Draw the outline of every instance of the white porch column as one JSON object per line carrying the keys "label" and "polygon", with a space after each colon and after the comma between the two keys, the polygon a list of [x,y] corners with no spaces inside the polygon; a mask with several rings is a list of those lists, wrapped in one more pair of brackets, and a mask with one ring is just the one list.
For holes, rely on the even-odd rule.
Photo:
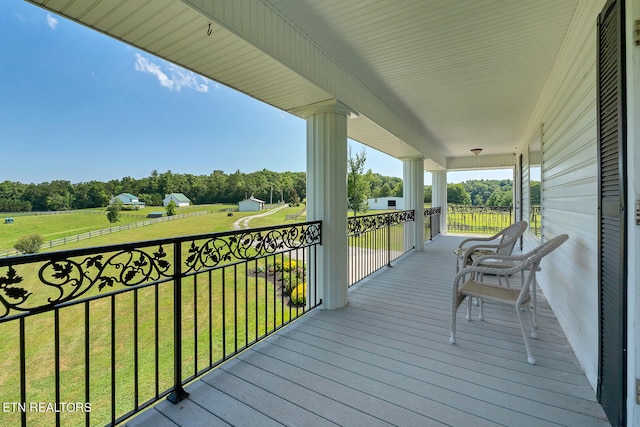
{"label": "white porch column", "polygon": [[440,228],[441,234],[447,234],[447,171],[432,171],[432,207],[441,207],[442,211],[440,221]]}
{"label": "white porch column", "polygon": [[405,223],[404,228],[404,250],[405,252],[414,247],[416,251],[422,251],[424,248],[424,157],[412,157],[410,158],[402,158],[403,166],[403,184],[404,210],[415,210],[415,221],[411,223]]}
{"label": "white porch column", "polygon": [[303,115],[307,121],[307,220],[322,220],[322,244],[319,249],[315,271],[317,275],[319,296],[323,301],[324,309],[336,309],[348,304],[347,193],[347,119],[350,109],[336,100],[302,108]]}

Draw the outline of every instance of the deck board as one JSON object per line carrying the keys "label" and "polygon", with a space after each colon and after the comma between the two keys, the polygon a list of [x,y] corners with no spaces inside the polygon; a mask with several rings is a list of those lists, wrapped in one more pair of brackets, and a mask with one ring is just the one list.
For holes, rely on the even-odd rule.
{"label": "deck board", "polygon": [[425,246],[425,251],[409,253],[387,268],[367,278],[350,289],[348,306],[338,310],[312,312],[188,386],[190,397],[177,405],[162,402],[129,422],[128,426],[149,425],[263,425],[320,426],[324,425],[373,426],[377,425],[530,426],[609,426],[605,416],[556,319],[540,292],[538,300],[538,339],[530,341],[538,364],[529,366],[515,315],[511,309],[485,304],[485,320],[465,321],[465,309],[461,307],[457,315],[457,344],[449,344],[451,286],[455,271],[455,260],[452,251],[461,237],[439,236]]}

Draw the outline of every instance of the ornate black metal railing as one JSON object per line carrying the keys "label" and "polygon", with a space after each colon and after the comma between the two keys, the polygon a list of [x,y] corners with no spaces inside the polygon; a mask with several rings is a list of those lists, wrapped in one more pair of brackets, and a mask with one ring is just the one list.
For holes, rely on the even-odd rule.
{"label": "ornate black metal railing", "polygon": [[348,265],[349,287],[359,281],[385,266],[390,266],[393,261],[413,248],[404,248],[404,224],[415,221],[415,210],[407,210],[378,214],[373,214],[348,218],[348,248],[349,252]]}
{"label": "ornate black metal railing", "polygon": [[175,402],[186,396],[183,385],[267,336],[320,304],[315,274],[308,266],[315,262],[317,247],[321,242],[321,221],[282,226],[164,239],[144,242],[38,254],[0,259],[0,367],[3,373],[0,401],[16,404],[2,414],[4,425],[24,425],[34,420],[44,425],[117,424],[166,396]]}
{"label": "ornate black metal railing", "polygon": [[496,207],[474,206],[448,205],[447,214],[448,232],[461,233],[494,234],[513,223],[513,215],[511,207]]}
{"label": "ornate black metal railing", "polygon": [[430,240],[440,233],[441,207],[433,207],[431,208],[424,209],[425,222],[424,227],[424,237],[423,237],[425,241]]}
{"label": "ornate black metal railing", "polygon": [[541,237],[541,206],[530,206],[529,223],[529,228],[531,232],[539,238]]}

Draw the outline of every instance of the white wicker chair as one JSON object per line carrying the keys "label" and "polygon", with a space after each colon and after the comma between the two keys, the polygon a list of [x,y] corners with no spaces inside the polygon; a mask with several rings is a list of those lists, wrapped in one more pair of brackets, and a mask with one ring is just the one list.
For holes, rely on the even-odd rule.
{"label": "white wicker chair", "polygon": [[[488,237],[474,237],[463,240],[454,251],[456,255],[456,273],[461,268],[472,264],[474,257],[493,254],[510,255],[517,241],[524,233],[528,225],[526,221],[520,221],[513,224],[492,236]],[[468,246],[466,245],[476,242],[483,242]]]}
{"label": "white wicker chair", "polygon": [[[474,297],[480,299],[480,320],[483,320],[483,312],[482,301],[490,301],[514,306],[527,353],[527,359],[530,364],[535,364],[535,359],[532,354],[522,319],[521,311],[523,307],[527,312],[531,326],[531,338],[537,338],[529,305],[530,295],[530,288],[542,258],[557,248],[568,239],[568,235],[563,234],[555,237],[540,245],[535,249],[525,254],[511,256],[498,254],[485,256],[478,258],[473,265],[461,269],[456,275],[453,283],[452,298],[451,331],[450,342],[455,345],[456,319],[456,314],[459,307],[466,297]],[[479,281],[487,274],[507,278],[519,272],[525,272],[525,279],[520,289],[504,287]],[[501,260],[507,263],[514,263],[514,267],[508,268],[500,267],[496,268],[478,265],[489,259]],[[467,320],[471,320],[471,303],[470,298],[467,308]],[[466,279],[461,286],[462,279]]]}

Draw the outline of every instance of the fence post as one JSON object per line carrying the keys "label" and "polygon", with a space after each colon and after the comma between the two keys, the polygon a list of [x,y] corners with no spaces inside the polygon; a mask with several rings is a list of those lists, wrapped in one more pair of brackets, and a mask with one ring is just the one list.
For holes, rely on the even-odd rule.
{"label": "fence post", "polygon": [[175,404],[189,396],[182,386],[182,323],[181,300],[182,289],[181,288],[182,281],[181,264],[181,242],[174,242],[174,249],[174,320],[174,388],[167,398],[171,402]]}
{"label": "fence post", "polygon": [[387,214],[386,220],[387,230],[387,267],[391,267],[391,215]]}
{"label": "fence post", "polygon": [[429,240],[432,240],[434,235],[433,222],[434,224],[434,213],[433,211],[429,211],[429,229],[430,227],[429,234]]}

